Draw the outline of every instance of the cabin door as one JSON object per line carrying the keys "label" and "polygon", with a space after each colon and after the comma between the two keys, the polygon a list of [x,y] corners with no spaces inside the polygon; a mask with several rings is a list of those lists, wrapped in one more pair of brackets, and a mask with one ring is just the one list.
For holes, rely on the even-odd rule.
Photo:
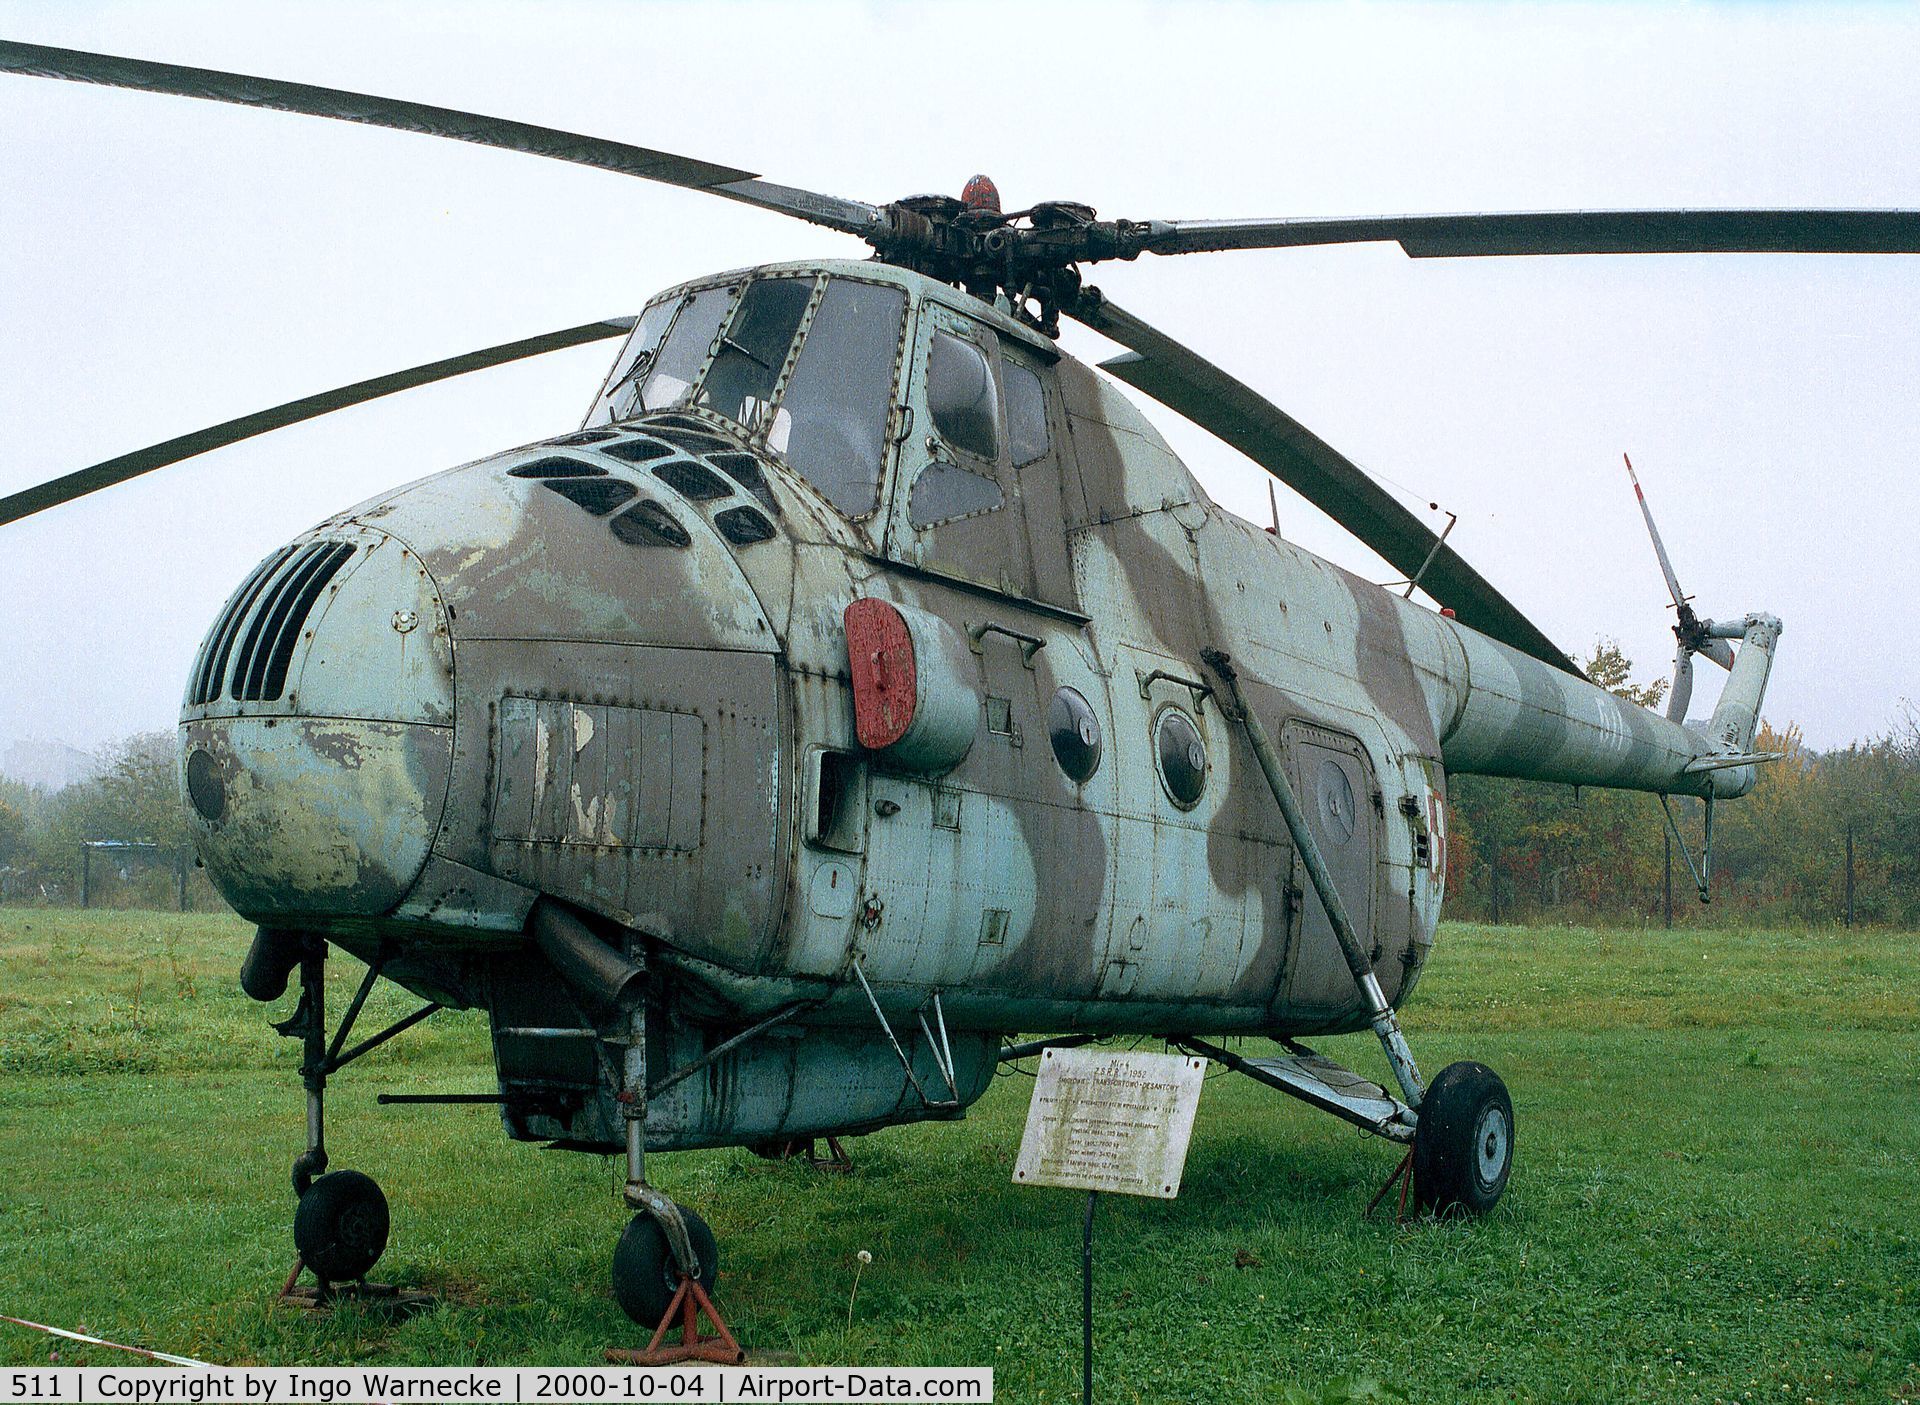
{"label": "cabin door", "polygon": [[[1366,754],[1357,737],[1297,722],[1288,724],[1283,734],[1283,755],[1295,793],[1355,930],[1369,952],[1374,944],[1374,905],[1380,823],[1373,798],[1379,793]],[[1300,931],[1293,970],[1287,988],[1287,1004],[1297,1012],[1335,1017],[1359,1005],[1359,996],[1324,906],[1310,881],[1306,882],[1300,910]]]}

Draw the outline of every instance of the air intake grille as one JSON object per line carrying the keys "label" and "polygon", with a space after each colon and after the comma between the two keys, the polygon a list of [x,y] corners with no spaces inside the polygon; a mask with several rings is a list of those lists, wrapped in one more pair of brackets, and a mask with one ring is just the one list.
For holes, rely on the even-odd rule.
{"label": "air intake grille", "polygon": [[350,543],[314,542],[285,548],[259,566],[230,601],[204,647],[195,672],[190,700],[196,706],[216,701],[231,674],[230,697],[244,701],[274,701],[282,695],[297,641],[320,594],[355,551]]}
{"label": "air intake grille", "polygon": [[190,701],[195,706],[207,705],[219,696],[225,684],[226,673],[236,636],[264,586],[296,550],[296,546],[287,546],[270,556],[257,567],[230,599],[204,644],[194,675]]}
{"label": "air intake grille", "polygon": [[280,571],[262,596],[234,665],[230,695],[237,700],[268,701],[280,698],[296,642],[317,597],[355,549],[351,544],[317,542],[300,549]]}

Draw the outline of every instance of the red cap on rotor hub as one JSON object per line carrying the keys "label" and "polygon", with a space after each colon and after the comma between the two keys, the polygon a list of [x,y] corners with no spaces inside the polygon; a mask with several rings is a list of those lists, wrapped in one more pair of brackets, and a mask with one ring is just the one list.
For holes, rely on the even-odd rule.
{"label": "red cap on rotor hub", "polygon": [[962,202],[968,209],[982,209],[998,214],[1002,209],[1000,195],[994,182],[985,174],[977,174],[966,183],[961,196]]}

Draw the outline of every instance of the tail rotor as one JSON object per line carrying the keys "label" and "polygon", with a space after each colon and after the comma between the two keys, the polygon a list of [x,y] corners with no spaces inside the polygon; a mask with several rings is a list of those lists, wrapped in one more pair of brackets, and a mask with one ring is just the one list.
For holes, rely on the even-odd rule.
{"label": "tail rotor", "polygon": [[1683,592],[1629,457],[1623,453],[1623,458],[1677,615],[1674,631],[1677,642],[1674,676],[1667,710],[1668,720],[1684,723],[1691,698],[1693,679],[1692,655],[1703,654],[1723,669],[1732,669],[1734,652],[1727,638],[1715,633],[1713,620],[1700,618],[1693,609],[1690,596]]}

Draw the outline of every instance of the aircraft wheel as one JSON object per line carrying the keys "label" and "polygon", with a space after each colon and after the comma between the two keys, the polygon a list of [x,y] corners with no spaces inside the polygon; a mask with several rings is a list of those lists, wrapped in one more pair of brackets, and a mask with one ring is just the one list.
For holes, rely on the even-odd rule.
{"label": "aircraft wheel", "polygon": [[1501,1079],[1483,1064],[1465,1060],[1448,1066],[1431,1082],[1419,1109],[1413,1149],[1413,1176],[1417,1203],[1441,1216],[1456,1214],[1482,1215],[1491,1210],[1504,1191],[1511,1169],[1514,1139],[1512,1103]]}
{"label": "aircraft wheel", "polygon": [[[613,1255],[612,1276],[615,1296],[623,1310],[635,1323],[648,1328],[657,1326],[668,1310],[682,1278],[662,1227],[650,1214],[637,1214],[623,1231]],[[699,1262],[698,1283],[710,1294],[717,1278],[717,1245],[711,1229],[695,1211],[680,1206],[694,1253]]]}
{"label": "aircraft wheel", "polygon": [[300,1199],[294,1221],[294,1238],[301,1260],[320,1278],[333,1283],[362,1279],[385,1250],[390,1226],[388,1202],[372,1177],[350,1169],[328,1173],[314,1180]]}

